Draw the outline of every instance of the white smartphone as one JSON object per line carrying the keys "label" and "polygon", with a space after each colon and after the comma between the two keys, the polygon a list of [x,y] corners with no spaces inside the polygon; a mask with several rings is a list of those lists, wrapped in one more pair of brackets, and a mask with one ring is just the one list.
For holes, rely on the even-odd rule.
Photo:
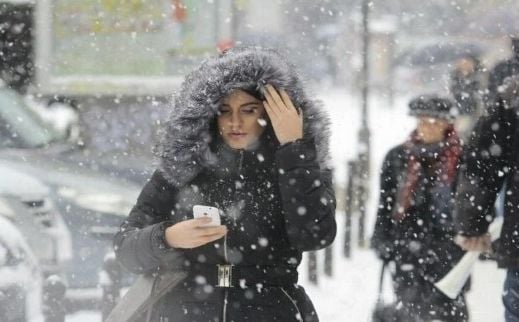
{"label": "white smartphone", "polygon": [[199,205],[195,205],[194,207],[193,205],[193,215],[195,219],[198,218],[208,217],[212,219],[212,221],[208,223],[203,225],[204,226],[220,226],[221,224],[219,209],[215,207]]}

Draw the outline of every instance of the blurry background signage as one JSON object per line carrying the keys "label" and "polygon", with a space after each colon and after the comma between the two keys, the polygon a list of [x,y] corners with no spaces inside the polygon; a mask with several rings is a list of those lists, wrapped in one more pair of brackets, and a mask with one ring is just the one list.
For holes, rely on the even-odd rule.
{"label": "blurry background signage", "polygon": [[135,93],[140,91],[158,94],[171,91],[172,86],[178,85],[180,78],[206,55],[213,53],[218,36],[217,18],[218,14],[216,1],[174,0],[42,0],[37,2],[37,42],[36,53],[38,70],[37,77],[41,92],[66,93]]}

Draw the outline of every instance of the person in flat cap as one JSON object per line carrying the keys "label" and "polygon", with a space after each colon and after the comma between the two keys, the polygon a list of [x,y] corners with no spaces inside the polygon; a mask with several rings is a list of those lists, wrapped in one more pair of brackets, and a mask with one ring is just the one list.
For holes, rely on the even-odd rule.
{"label": "person in flat cap", "polygon": [[468,321],[468,311],[463,291],[456,299],[451,300],[434,287],[434,283],[447,274],[463,255],[463,251],[453,240],[455,232],[452,216],[454,194],[458,165],[461,153],[461,144],[454,127],[455,103],[448,98],[435,95],[420,95],[409,102],[409,113],[417,118],[417,125],[406,141],[390,150],[387,154],[382,166],[380,184],[380,200],[371,245],[379,258],[392,269],[393,284],[397,301],[403,305],[397,305],[402,321]]}

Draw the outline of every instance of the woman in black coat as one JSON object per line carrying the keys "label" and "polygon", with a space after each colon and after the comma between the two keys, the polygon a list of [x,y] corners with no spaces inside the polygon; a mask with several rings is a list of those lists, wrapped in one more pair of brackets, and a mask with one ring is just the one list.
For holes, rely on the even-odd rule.
{"label": "woman in black coat", "polygon": [[[305,95],[302,85],[292,67],[275,51],[257,48],[235,48],[218,57],[207,60],[187,77],[175,99],[171,117],[167,123],[158,148],[159,167],[145,186],[128,218],[115,238],[115,247],[118,260],[130,271],[140,274],[166,269],[185,270],[189,276],[154,307],[153,321],[319,321],[313,305],[302,287],[297,285],[298,277],[297,268],[301,261],[302,252],[320,249],[331,244],[336,234],[335,201],[328,151],[328,119],[319,105]],[[193,205],[213,206],[220,209],[222,225],[207,228],[203,219],[193,219]],[[231,271],[230,280],[219,280],[219,271]]]}
{"label": "woman in black coat", "polygon": [[452,214],[454,191],[461,149],[460,142],[454,129],[450,115],[453,104],[450,100],[433,96],[420,96],[410,102],[411,114],[417,116],[418,120],[417,128],[406,142],[390,150],[385,159],[381,170],[380,201],[372,241],[372,246],[381,260],[395,263],[393,278],[396,297],[400,304],[401,321],[417,322],[430,320],[460,322],[468,320],[464,294],[452,301],[434,288],[433,284],[445,276],[463,255],[463,250],[452,241],[455,235]]}

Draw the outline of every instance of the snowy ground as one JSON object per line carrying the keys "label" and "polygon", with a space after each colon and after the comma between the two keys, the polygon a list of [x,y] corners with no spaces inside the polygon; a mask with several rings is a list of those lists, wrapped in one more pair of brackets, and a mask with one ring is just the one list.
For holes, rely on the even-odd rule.
{"label": "snowy ground", "polygon": [[[343,236],[342,234],[336,239],[334,252],[335,258],[332,279],[321,273],[318,287],[307,282],[306,266],[302,264],[300,283],[304,286],[313,302],[322,322],[342,322],[346,321],[359,322],[370,322],[371,311],[376,301],[380,268],[380,263],[371,251],[363,249],[353,250],[351,259],[345,259],[342,254]],[[504,270],[498,270],[495,262],[478,262],[472,276],[472,289],[468,294],[468,304],[471,318],[470,322],[497,322],[504,321],[503,314],[503,307],[501,301],[501,291],[504,280]],[[386,276],[386,283],[384,289],[384,299],[389,303],[392,299],[391,286]],[[343,216],[338,216],[338,223],[341,228]]]}
{"label": "snowy ground", "polygon": [[[323,322],[336,322],[351,321],[358,322],[369,321],[370,313],[376,299],[377,285],[379,276],[380,264],[372,252],[366,249],[354,249],[351,259],[345,259],[342,255],[343,236],[341,229],[343,225],[343,213],[339,212],[337,216],[339,228],[339,234],[335,243],[334,278],[320,276],[319,286],[309,285],[306,281],[306,263],[301,266],[301,284],[305,286]],[[408,97],[397,97],[393,108],[382,97],[377,97],[370,102],[371,154],[371,192],[367,224],[369,237],[373,225],[378,187],[378,173],[383,157],[389,148],[405,140],[415,123],[414,119],[406,115]],[[332,119],[332,133],[331,148],[335,166],[336,182],[342,186],[346,180],[346,162],[357,154],[357,133],[360,122],[360,105],[356,99],[337,90],[323,90],[318,92],[325,105],[330,111]],[[497,270],[495,262],[479,262],[474,270],[472,289],[468,296],[468,302],[472,322],[496,322],[503,321],[503,308],[500,297],[504,278],[504,270]],[[101,320],[99,312],[80,312],[67,318],[66,322],[93,322]],[[391,290],[389,284],[386,288],[386,299],[391,300]]]}

